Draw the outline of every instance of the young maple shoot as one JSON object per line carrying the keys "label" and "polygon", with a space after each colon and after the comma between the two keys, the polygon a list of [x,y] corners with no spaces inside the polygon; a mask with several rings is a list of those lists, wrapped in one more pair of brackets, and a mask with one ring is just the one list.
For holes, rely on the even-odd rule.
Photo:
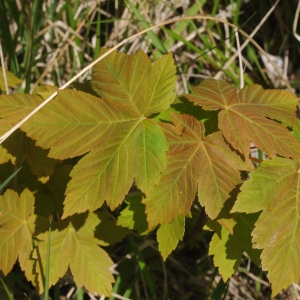
{"label": "young maple shoot", "polygon": [[[194,88],[192,93],[179,98],[175,95],[176,71],[171,52],[152,63],[145,53],[139,51],[131,56],[115,51],[94,66],[91,83],[93,91],[68,89],[58,91],[57,97],[31,117],[14,136],[4,142],[0,149],[1,165],[27,163],[18,175],[18,184],[12,184],[0,198],[0,268],[6,276],[18,258],[27,278],[42,292],[47,244],[48,216],[55,214],[56,220],[51,223],[51,252],[49,282],[51,286],[70,269],[77,286],[84,286],[91,292],[109,296],[114,278],[111,272],[113,261],[102,247],[120,242],[133,229],[141,235],[157,230],[158,249],[165,260],[184,238],[186,217],[192,217],[191,208],[194,201],[198,201],[209,218],[205,228],[216,231],[210,243],[209,254],[214,256],[214,262],[225,282],[235,273],[241,261],[243,251],[247,252],[252,261],[268,272],[274,296],[293,282],[300,280],[300,270],[294,267],[300,259],[299,240],[299,184],[300,144],[296,137],[300,132],[300,125],[295,115],[298,98],[286,91],[264,89],[258,85],[247,86],[238,92],[234,86],[223,81],[209,79]],[[17,94],[0,96],[0,134],[4,132],[34,109],[58,88],[46,86],[36,88],[33,95]],[[270,157],[255,169],[250,158],[250,141]],[[116,221],[103,208],[104,202],[112,211],[125,201],[126,205]],[[242,181],[240,170],[249,172],[250,180]],[[134,180],[139,192],[135,195],[129,194]],[[101,54],[108,50],[102,49]]]}

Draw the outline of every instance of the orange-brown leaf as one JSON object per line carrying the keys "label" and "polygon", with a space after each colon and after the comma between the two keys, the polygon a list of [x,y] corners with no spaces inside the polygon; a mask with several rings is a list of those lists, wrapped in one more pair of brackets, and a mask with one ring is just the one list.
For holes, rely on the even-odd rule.
{"label": "orange-brown leaf", "polygon": [[248,158],[249,152],[250,141],[252,142],[268,155],[272,157],[277,153],[283,156],[296,158],[300,157],[300,143],[290,134],[288,130],[276,122],[267,118],[274,119],[285,123],[289,122],[291,118],[295,113],[298,99],[288,91],[264,90],[258,85],[247,86],[237,93],[234,87],[228,83],[212,79],[204,80],[199,86],[194,88],[194,93],[185,96],[191,101],[207,110],[215,110],[220,109],[219,118],[219,127],[223,132],[224,138]]}
{"label": "orange-brown leaf", "polygon": [[168,124],[162,124],[167,139],[170,146],[169,152],[167,154],[167,164],[166,169],[163,173],[160,182],[151,194],[142,201],[146,204],[146,211],[149,228],[166,222],[170,223],[180,214],[185,216],[189,210],[195,197],[198,188],[198,195],[200,203],[205,206],[207,214],[213,219],[219,214],[225,202],[230,196],[230,192],[234,189],[236,185],[242,182],[238,170],[248,170],[253,168],[249,160],[244,162],[240,156],[232,149],[227,145],[220,131],[204,138],[204,125],[191,116],[172,114],[173,121],[175,126]]}

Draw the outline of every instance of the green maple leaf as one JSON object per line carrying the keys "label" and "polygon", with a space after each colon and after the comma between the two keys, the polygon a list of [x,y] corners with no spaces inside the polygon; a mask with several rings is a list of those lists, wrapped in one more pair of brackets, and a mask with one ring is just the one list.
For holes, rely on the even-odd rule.
{"label": "green maple leaf", "polygon": [[0,147],[0,164],[2,164],[6,163],[11,160],[12,162],[13,163],[14,163],[15,159],[7,150],[8,149],[6,149],[1,146]]}
{"label": "green maple leaf", "polygon": [[18,258],[22,269],[29,280],[34,280],[34,275],[32,272],[34,261],[29,258],[33,250],[33,243],[34,245],[33,235],[36,231],[36,227],[42,231],[48,229],[45,226],[45,219],[37,217],[33,212],[34,210],[34,195],[27,189],[25,189],[20,196],[15,192],[11,190],[7,190],[3,196],[0,196],[0,268],[5,275],[10,271]]}
{"label": "green maple leaf", "polygon": [[121,211],[119,218],[118,216],[117,225],[118,225],[129,228],[129,229],[133,229],[138,231],[140,235],[145,235],[149,233],[148,229],[147,218],[146,220],[147,217],[145,213],[145,205],[141,202],[142,200],[142,194],[139,194],[132,196],[125,200],[126,204],[128,204],[128,205],[125,209]]}
{"label": "green maple leaf", "polygon": [[46,184],[47,189],[48,193],[36,196],[35,207],[35,213],[40,216],[50,217],[48,215],[57,215],[57,213],[60,217],[63,213],[63,207],[64,195],[67,183],[70,179],[69,174],[72,169],[72,165],[57,165],[54,171],[53,175],[51,175],[49,180]]}
{"label": "green maple leaf", "polygon": [[179,240],[183,240],[184,233],[185,229],[185,219],[183,216],[179,215],[174,219],[172,223],[165,223],[162,225],[160,227],[157,231],[157,237],[158,247],[161,254],[164,260],[168,257],[171,252],[175,249],[179,241]]}
{"label": "green maple leaf", "polygon": [[163,173],[160,181],[152,193],[142,201],[146,206],[146,211],[148,223],[150,229],[159,224],[170,223],[180,214],[184,216],[188,213],[196,194],[198,185],[198,195],[201,205],[205,207],[207,214],[213,219],[217,217],[221,210],[226,200],[230,197],[229,193],[235,188],[237,184],[242,183],[238,170],[244,169],[249,170],[253,168],[250,161],[243,162],[240,156],[232,150],[224,140],[221,132],[217,132],[204,137],[204,125],[191,116],[185,115],[172,114],[174,126],[170,124],[161,124],[169,144],[169,150],[167,156],[167,165],[166,169]]}
{"label": "green maple leaf", "polygon": [[207,135],[214,132],[218,131],[218,112],[214,111],[203,110],[201,106],[196,106],[191,102],[186,99],[187,98],[177,96],[173,104],[166,110],[158,114],[155,119],[159,121],[172,122],[171,112],[191,115],[195,117],[199,121],[203,122],[205,125],[205,134]]}
{"label": "green maple leaf", "polygon": [[[0,145],[0,164],[3,164],[11,160],[12,163],[14,163],[16,159],[16,157],[15,157],[2,145]],[[0,121],[0,135],[2,135],[6,133],[12,126],[12,125],[8,120],[2,119]]]}
{"label": "green maple leaf", "polygon": [[214,255],[214,265],[218,267],[221,275],[224,281],[227,281],[237,270],[240,264],[242,257],[242,253],[244,249],[250,257],[252,261],[256,263],[259,267],[260,263],[259,255],[262,252],[256,249],[253,249],[251,241],[251,232],[254,227],[254,222],[258,219],[258,214],[253,214],[249,215],[243,214],[238,214],[233,230],[232,235],[224,226],[217,225],[218,229],[214,235],[211,241],[209,249],[209,255]]}
{"label": "green maple leaf", "polygon": [[[28,148],[30,140],[31,139],[27,138],[25,134],[19,130],[17,130],[11,137],[11,138],[4,141],[0,146],[0,152],[3,156],[2,161],[0,160],[1,163],[4,163],[10,160],[13,164],[18,165],[22,164],[27,157]],[[10,130],[13,126],[11,122],[5,119],[0,119],[0,135],[4,134],[9,130]]]}
{"label": "green maple leaf", "polygon": [[97,244],[104,246],[112,245],[123,240],[124,237],[129,234],[128,230],[120,226],[118,226],[117,222],[108,212],[104,211],[96,212],[96,214],[101,223],[99,224],[98,224],[95,230],[95,237],[98,239],[99,243]]}
{"label": "green maple leaf", "polygon": [[[5,72],[6,74],[6,78],[8,86],[11,87],[15,88],[16,87],[23,82],[21,80],[15,76],[12,72],[6,70]],[[3,75],[3,70],[1,66],[0,69],[0,90],[5,90],[5,83]]]}
{"label": "green maple leaf", "polygon": [[[64,159],[86,154],[73,169],[70,175],[72,179],[67,186],[64,213],[63,217],[88,210],[92,211],[100,207],[105,200],[111,209],[117,207],[123,200],[131,186],[134,178],[138,187],[146,194],[150,193],[160,179],[161,173],[165,168],[166,160],[167,143],[162,130],[155,121],[148,118],[154,113],[165,110],[174,101],[175,95],[174,91],[176,80],[175,67],[171,53],[162,57],[152,65],[145,52],[139,51],[134,55],[128,56],[122,53],[112,53],[93,68],[93,75],[92,86],[102,98],[96,97],[89,94],[73,90],[66,90],[58,91],[58,96],[37,113],[21,127],[27,135],[36,140],[36,144],[43,148],[51,148],[48,156],[53,158]],[[19,119],[39,103],[41,99],[38,93],[31,96],[24,95],[1,97],[0,106],[1,117],[11,120]]]}
{"label": "green maple leaf", "polygon": [[236,196],[237,189],[236,189],[231,193],[231,197],[225,202],[223,207],[219,214],[215,220],[217,222],[222,226],[226,228],[231,235],[233,234],[233,229],[236,223],[236,216],[235,214],[231,214],[230,211],[232,208],[236,200]]}
{"label": "green maple leaf", "polygon": [[15,123],[19,121],[26,116],[43,101],[41,97],[37,95],[31,95],[25,94],[18,93],[11,95],[0,95],[0,117],[8,120],[11,124]]}
{"label": "green maple leaf", "polygon": [[[109,269],[114,265],[107,253],[97,245],[99,242],[94,236],[95,227],[100,223],[99,219],[94,213],[76,215],[61,221],[52,223],[51,240],[50,266],[49,275],[49,285],[55,284],[60,277],[64,276],[69,266],[77,286],[84,286],[92,293],[96,292],[104,295],[109,296],[112,289],[112,285],[114,279]],[[38,288],[41,293],[43,290],[43,274],[46,270],[45,266],[47,249],[47,237],[48,233],[44,233],[37,236],[44,242],[38,243],[38,250],[35,255],[36,260],[39,256],[42,267],[38,264],[37,265],[39,276],[39,283]]]}
{"label": "green maple leaf", "polygon": [[272,295],[273,297],[283,289],[287,287],[293,282],[298,282],[300,279],[300,270],[296,267],[300,258],[299,244],[300,222],[299,205],[300,195],[299,188],[300,178],[299,174],[300,166],[300,160],[296,161],[284,158],[277,157],[272,160],[269,159],[263,162],[258,169],[250,173],[250,180],[246,181],[243,185],[237,201],[232,210],[234,212],[242,212],[251,213],[263,210],[258,220],[255,224],[255,228],[252,233],[254,248],[263,249],[261,257],[263,270],[268,271],[269,279],[272,284]]}
{"label": "green maple leaf", "polygon": [[52,174],[53,174],[55,167],[55,165],[59,163],[59,161],[52,159],[47,156],[49,151],[43,149],[39,147],[36,147],[34,141],[31,140],[29,143],[28,150],[28,154],[27,161],[30,166],[31,169],[33,174],[37,176],[39,181],[43,182],[41,183],[46,183],[49,179]]}
{"label": "green maple leaf", "polygon": [[198,86],[193,89],[194,93],[184,96],[191,101],[207,110],[222,110],[219,114],[219,127],[222,131],[227,141],[236,149],[237,149],[248,158],[251,141],[269,156],[273,157],[275,153],[288,157],[300,158],[300,143],[291,135],[287,129],[269,118],[284,122],[290,122],[290,116],[295,114],[297,104],[299,99],[288,91],[270,90],[263,90],[261,86],[257,85],[253,85],[247,86],[237,93],[234,86],[225,82],[212,79],[209,79],[204,81]]}
{"label": "green maple leaf", "polygon": [[36,86],[33,92],[33,95],[37,95],[41,97],[42,97],[43,100],[45,100],[49,97],[55,92],[58,91],[58,87],[54,86],[51,86],[46,84],[42,86]]}
{"label": "green maple leaf", "polygon": [[[240,265],[242,254],[242,248],[240,243],[236,239],[234,240],[230,237],[232,237],[226,228],[221,225],[218,233],[217,231],[213,236],[209,246],[209,255],[214,255],[214,265],[219,268],[219,272],[225,282],[236,272],[239,265]],[[237,242],[237,244],[234,243]]]}
{"label": "green maple leaf", "polygon": [[293,117],[292,117],[290,121],[285,124],[288,127],[292,128],[292,132],[291,132],[299,141],[300,139],[300,121],[297,116]]}
{"label": "green maple leaf", "polygon": [[[105,99],[109,99],[113,100],[114,105],[121,107],[130,107],[139,115],[150,115],[167,109],[174,100],[175,96],[174,90],[176,81],[175,72],[175,67],[171,53],[163,56],[152,65],[147,55],[142,51],[138,51],[135,55],[129,56],[124,53],[113,52],[107,58],[103,60],[93,68],[92,80],[91,83],[93,88],[99,95]],[[107,50],[102,49],[101,55]]]}
{"label": "green maple leaf", "polygon": [[11,190],[7,190],[3,196],[0,196],[0,248],[0,268],[5,275],[11,270],[17,259],[24,249],[31,249],[32,224],[34,205],[34,198],[29,190],[24,190],[20,197],[19,197],[17,193]]}

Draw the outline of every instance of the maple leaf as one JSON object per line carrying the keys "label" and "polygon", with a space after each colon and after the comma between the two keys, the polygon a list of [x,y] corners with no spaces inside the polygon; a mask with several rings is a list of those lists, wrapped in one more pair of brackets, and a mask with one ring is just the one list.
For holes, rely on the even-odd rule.
{"label": "maple leaf", "polygon": [[1,146],[0,147],[0,164],[2,164],[6,163],[11,160],[13,164],[15,160],[15,159],[6,149]]}
{"label": "maple leaf", "polygon": [[237,194],[238,189],[236,188],[231,193],[230,198],[225,202],[223,207],[219,214],[215,220],[217,222],[221,225],[226,228],[231,235],[233,234],[233,229],[236,223],[236,216],[235,214],[231,214],[230,211],[232,208],[236,200]]}
{"label": "maple leaf", "polygon": [[32,222],[34,206],[34,198],[29,190],[24,190],[19,199],[19,197],[17,193],[11,190],[7,190],[3,196],[0,196],[0,213],[1,211],[0,220],[0,268],[5,275],[11,270],[23,248],[31,248],[31,239],[32,231],[29,224]]}
{"label": "maple leaf", "polygon": [[172,113],[173,122],[175,126],[168,124],[161,124],[169,144],[169,150],[167,154],[167,165],[166,169],[163,173],[160,181],[152,193],[142,201],[146,206],[146,211],[149,228],[150,229],[159,224],[170,223],[180,214],[184,216],[188,213],[196,194],[198,184],[198,195],[201,205],[205,207],[207,214],[213,219],[217,217],[229,195],[236,185],[242,183],[238,170],[251,170],[253,167],[250,161],[244,162],[240,156],[232,150],[224,140],[221,132],[217,132],[204,137],[204,125],[191,116],[185,115],[180,115]]}
{"label": "maple leaf", "polygon": [[[219,272],[222,277],[224,282],[225,282],[236,272],[238,267],[240,264],[242,255],[242,251],[241,244],[236,239],[232,241],[232,237],[226,228],[221,226],[218,233],[217,231],[213,236],[209,246],[209,255],[214,255],[214,265],[219,268]],[[237,244],[233,243],[237,241]]]}
{"label": "maple leaf", "polygon": [[[3,164],[11,160],[12,163],[14,163],[16,159],[16,157],[15,157],[11,154],[9,152],[3,145],[0,145],[0,164]],[[5,134],[12,126],[12,125],[9,121],[5,119],[1,119],[0,122],[0,135]]]}
{"label": "maple leaf", "polygon": [[[21,128],[27,135],[36,140],[37,145],[46,149],[51,148],[48,156],[57,159],[64,159],[86,154],[73,169],[70,175],[72,179],[67,186],[64,213],[63,217],[88,210],[92,211],[100,207],[105,200],[111,209],[117,207],[123,200],[131,186],[134,177],[138,188],[147,194],[153,189],[160,179],[161,173],[165,168],[166,160],[167,143],[162,130],[154,120],[148,119],[152,114],[166,109],[174,101],[175,95],[174,91],[176,80],[175,67],[171,53],[162,57],[152,65],[145,52],[139,51],[131,57],[121,53],[113,53],[94,66],[92,86],[103,98],[96,97],[89,94],[73,90],[66,90],[58,91],[57,98],[53,100],[26,122]],[[23,116],[27,101],[30,108],[33,102],[38,103],[40,96],[36,95],[30,96],[8,96],[0,101],[0,117],[18,119]]]}
{"label": "maple leaf", "polygon": [[27,116],[32,110],[42,103],[42,98],[37,95],[30,95],[18,93],[10,95],[0,95],[0,117],[7,120],[11,123],[15,123],[19,121],[23,118]]}
{"label": "maple leaf", "polygon": [[46,183],[47,193],[39,194],[36,195],[35,204],[35,213],[41,216],[48,217],[53,214],[61,216],[63,213],[63,202],[65,197],[64,195],[67,183],[70,179],[69,174],[72,169],[72,165],[59,165],[55,167],[53,175],[51,175],[49,181]]}
{"label": "maple leaf", "polygon": [[199,106],[195,106],[192,102],[188,101],[186,98],[177,96],[174,101],[169,108],[158,114],[152,119],[154,119],[160,122],[167,122],[171,123],[172,121],[171,112],[175,113],[192,115],[199,121],[205,124],[205,134],[207,135],[217,131],[219,131],[218,126],[218,112],[214,111],[208,111],[203,109]]}
{"label": "maple leaf", "polygon": [[258,214],[253,214],[249,215],[243,214],[238,214],[235,223],[232,234],[224,227],[216,224],[217,230],[213,237],[209,246],[209,255],[214,255],[214,265],[218,267],[221,275],[224,281],[227,281],[237,270],[240,264],[242,257],[242,253],[244,249],[250,257],[252,261],[259,266],[260,262],[259,255],[261,254],[261,250],[253,249],[251,241],[251,233],[254,227],[254,224],[258,217]]}
{"label": "maple leaf", "polygon": [[28,150],[28,154],[27,161],[31,168],[33,174],[37,176],[39,181],[43,183],[47,182],[54,171],[55,165],[59,163],[59,161],[53,159],[48,157],[47,155],[49,151],[43,149],[39,147],[36,147],[34,141],[31,140],[29,143]]}
{"label": "maple leaf", "polygon": [[[151,67],[151,62],[148,58],[147,54],[142,51],[138,51],[135,55],[129,56],[124,53],[113,52],[107,57],[98,63],[93,69],[92,79],[91,84],[93,88],[99,95],[105,99],[111,99],[115,105],[120,107],[129,106],[140,115],[146,114],[149,115],[166,110],[174,100],[175,96],[174,90],[176,81],[175,72],[175,67],[171,53],[163,56],[159,59]],[[101,54],[108,50],[102,49]]]}
{"label": "maple leaf", "polygon": [[147,218],[146,220],[147,217],[145,213],[145,206],[142,202],[141,204],[142,198],[142,194],[138,194],[125,199],[125,203],[129,205],[123,210],[121,212],[119,218],[118,216],[117,225],[118,225],[129,228],[129,229],[133,229],[138,231],[140,235],[145,235],[149,233],[148,229]]}
{"label": "maple leaf", "polygon": [[264,90],[260,85],[251,85],[245,87],[237,93],[234,86],[225,82],[212,79],[207,79],[193,89],[194,93],[185,96],[186,98],[207,110],[221,110],[219,114],[219,127],[222,131],[227,141],[236,149],[237,149],[248,158],[251,141],[269,156],[273,157],[275,153],[288,157],[300,158],[300,143],[291,135],[287,129],[269,118],[284,122],[290,121],[290,116],[295,114],[296,106],[299,100],[298,98],[287,91],[269,90]]}
{"label": "maple leaf", "polygon": [[[8,86],[11,87],[15,88],[16,87],[23,82],[21,80],[15,76],[12,72],[6,70],[5,72],[6,74],[6,78]],[[3,70],[1,66],[0,69],[0,90],[5,90],[5,83],[3,75]]]}
{"label": "maple leaf", "polygon": [[45,100],[49,97],[55,92],[58,91],[58,87],[54,86],[51,86],[46,84],[42,86],[36,86],[34,90],[33,91],[33,95],[37,95],[41,97],[44,101]]}
{"label": "maple leaf", "polygon": [[122,241],[125,236],[129,234],[128,230],[118,225],[116,221],[108,212],[104,211],[96,212],[96,214],[101,223],[99,224],[98,224],[95,230],[94,237],[99,241],[98,244],[102,246],[114,245],[116,243]]}
{"label": "maple leaf", "polygon": [[300,121],[297,116],[293,117],[289,120],[290,121],[285,123],[285,126],[288,127],[292,128],[292,132],[291,133],[298,139],[296,140],[300,140]]}
{"label": "maple leaf", "polygon": [[261,257],[263,270],[268,271],[269,279],[272,284],[272,295],[273,297],[283,289],[287,287],[293,282],[298,282],[300,279],[300,270],[296,267],[300,258],[300,241],[299,237],[300,231],[300,209],[299,205],[300,201],[299,182],[300,184],[300,160],[295,161],[290,159],[277,157],[262,162],[259,168],[250,174],[250,180],[246,181],[241,188],[241,192],[231,212],[242,212],[251,213],[263,210],[258,220],[252,233],[253,238],[252,242],[254,247],[259,249],[263,249]]}
{"label": "maple leaf", "polygon": [[30,280],[34,280],[34,275],[32,272],[33,261],[29,259],[33,249],[33,235],[36,231],[37,224],[39,224],[39,231],[47,228],[40,218],[33,214],[34,208],[34,195],[27,189],[25,189],[20,196],[14,190],[7,190],[2,197],[0,195],[0,268],[5,275],[10,271],[18,258],[19,258],[20,266],[25,272],[26,277]]}
{"label": "maple leaf", "polygon": [[179,240],[183,240],[184,233],[185,229],[185,219],[182,215],[178,215],[173,221],[172,223],[165,223],[162,225],[160,227],[157,231],[157,237],[158,247],[161,254],[164,260],[168,257],[171,252],[175,249],[179,241]]}
{"label": "maple leaf", "polygon": [[[51,238],[50,244],[51,246],[49,275],[49,284],[50,286],[56,283],[60,277],[64,276],[69,266],[77,286],[84,286],[92,293],[96,292],[104,295],[109,296],[114,279],[109,269],[114,265],[107,253],[97,245],[98,241],[93,234],[96,227],[100,222],[99,218],[93,213],[86,214],[75,215],[64,220],[52,223]],[[38,236],[43,242],[38,244],[35,257],[40,257],[41,265],[37,264],[39,276],[39,292],[43,291],[43,274],[46,269],[45,266],[47,250],[47,241],[48,233],[43,233]]]}
{"label": "maple leaf", "polygon": [[[29,143],[30,143],[30,139],[26,137],[25,133],[19,130],[15,131],[17,132],[14,132],[10,139],[5,140],[0,146],[0,153],[4,153],[1,155],[5,155],[3,158],[3,162],[1,163],[4,163],[10,160],[15,165],[19,165],[22,163],[27,159]],[[12,126],[11,122],[5,119],[0,119],[0,135],[4,134],[5,133],[9,130],[10,130]]]}

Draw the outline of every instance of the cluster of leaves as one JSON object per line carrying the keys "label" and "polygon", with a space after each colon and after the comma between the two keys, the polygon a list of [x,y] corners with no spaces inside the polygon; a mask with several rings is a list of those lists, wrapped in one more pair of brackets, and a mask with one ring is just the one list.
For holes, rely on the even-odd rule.
{"label": "cluster of leaves", "polygon": [[[145,53],[138,51],[134,56],[113,52],[94,67],[90,89],[85,86],[82,91],[72,89],[58,90],[58,95],[23,125],[20,130],[0,147],[0,162],[4,166],[24,163],[23,176],[11,185],[0,199],[0,269],[7,275],[18,258],[27,278],[42,292],[45,269],[49,215],[53,216],[51,242],[50,284],[54,284],[70,268],[76,283],[100,294],[109,295],[114,280],[110,270],[113,264],[107,253],[99,247],[113,244],[123,239],[131,229],[143,235],[157,228],[157,241],[164,260],[184,237],[186,217],[191,218],[191,208],[194,201],[199,201],[209,218],[206,228],[215,231],[210,246],[209,254],[214,255],[214,262],[225,281],[232,276],[239,266],[243,250],[258,265],[268,272],[274,296],[293,282],[300,280],[300,271],[295,267],[300,257],[299,240],[299,194],[300,144],[296,137],[300,123],[294,117],[298,99],[287,91],[265,90],[259,85],[248,86],[237,92],[235,87],[225,82],[209,79],[194,88],[193,93],[178,98],[174,92],[176,81],[174,60],[171,53],[161,57],[153,65]],[[30,112],[58,88],[48,86],[37,88],[33,95],[17,94],[0,96],[0,134],[4,132]],[[250,141],[269,157],[255,169],[250,156]],[[115,221],[109,213],[107,207],[114,211],[125,199],[127,206]],[[250,180],[241,180],[241,171],[249,172]],[[132,197],[129,192],[134,184],[140,191]],[[4,167],[2,174],[8,172]]]}

